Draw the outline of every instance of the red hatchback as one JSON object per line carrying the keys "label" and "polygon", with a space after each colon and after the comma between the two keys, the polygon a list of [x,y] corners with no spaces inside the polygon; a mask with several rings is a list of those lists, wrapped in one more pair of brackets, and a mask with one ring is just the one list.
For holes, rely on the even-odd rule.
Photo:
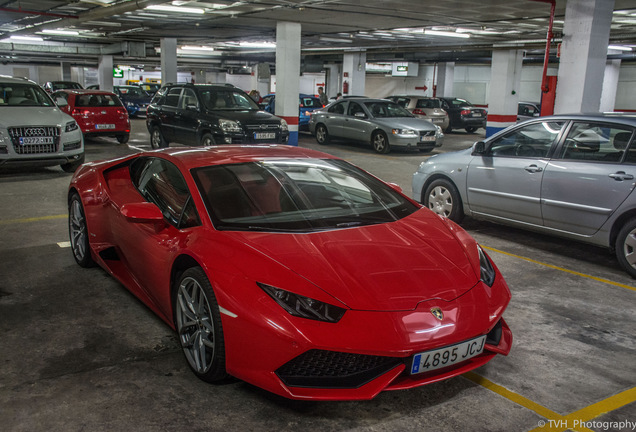
{"label": "red hatchback", "polygon": [[130,131],[130,123],[128,114],[126,109],[118,97],[113,93],[105,91],[77,89],[79,90],[63,90],[53,93],[52,97],[61,110],[72,116],[78,123],[85,137],[96,136],[113,136],[122,144],[128,142]]}

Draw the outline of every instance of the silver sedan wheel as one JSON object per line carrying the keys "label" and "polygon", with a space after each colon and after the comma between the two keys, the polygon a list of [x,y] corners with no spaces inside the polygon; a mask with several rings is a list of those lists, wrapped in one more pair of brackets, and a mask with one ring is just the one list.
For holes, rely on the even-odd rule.
{"label": "silver sedan wheel", "polygon": [[435,186],[430,192],[428,200],[428,205],[431,210],[440,215],[447,217],[449,217],[453,209],[453,201],[452,196],[449,190],[442,186]]}
{"label": "silver sedan wheel", "polygon": [[390,149],[387,138],[384,133],[378,132],[373,135],[372,140],[372,146],[375,151],[382,154],[388,153],[389,149]]}
{"label": "silver sedan wheel", "polygon": [[192,368],[201,374],[208,372],[214,360],[216,347],[215,340],[214,325],[209,301],[204,291],[198,281],[191,277],[183,279],[178,289],[177,298],[176,323],[180,341],[186,357]]}
{"label": "silver sedan wheel", "polygon": [[69,223],[70,238],[72,251],[77,261],[80,262],[84,260],[87,252],[86,248],[87,240],[87,227],[81,204],[79,199],[73,199],[70,206]]}
{"label": "silver sedan wheel", "polygon": [[632,268],[636,269],[636,228],[628,233],[623,243],[623,251],[624,257],[626,261]]}

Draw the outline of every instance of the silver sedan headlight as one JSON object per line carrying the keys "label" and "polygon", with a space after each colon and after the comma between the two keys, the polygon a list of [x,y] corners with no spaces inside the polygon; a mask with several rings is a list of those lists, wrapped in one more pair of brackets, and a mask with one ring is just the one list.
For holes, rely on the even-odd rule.
{"label": "silver sedan headlight", "polygon": [[418,135],[418,133],[416,130],[408,129],[392,129],[392,134],[395,135],[409,137],[413,137]]}

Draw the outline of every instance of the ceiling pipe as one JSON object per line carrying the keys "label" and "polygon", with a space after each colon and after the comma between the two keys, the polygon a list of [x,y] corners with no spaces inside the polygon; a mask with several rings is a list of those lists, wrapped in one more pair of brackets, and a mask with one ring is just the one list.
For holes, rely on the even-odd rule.
{"label": "ceiling pipe", "polygon": [[556,4],[556,0],[529,0],[539,2],[548,3],[551,5],[551,9],[548,29],[547,36],[543,67],[541,88],[542,92],[547,93],[549,89],[547,82],[547,72],[549,60],[550,48],[551,42],[553,38],[553,27],[555,12]]}

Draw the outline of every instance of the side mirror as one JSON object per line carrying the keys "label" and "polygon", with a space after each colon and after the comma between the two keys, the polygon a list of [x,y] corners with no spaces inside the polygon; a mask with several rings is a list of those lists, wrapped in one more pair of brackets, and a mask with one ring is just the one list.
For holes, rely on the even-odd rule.
{"label": "side mirror", "polygon": [[120,212],[128,221],[139,223],[163,223],[164,219],[161,211],[155,204],[148,202],[141,202],[137,203],[131,203],[125,204],[121,207]]}
{"label": "side mirror", "polygon": [[486,154],[486,145],[484,141],[478,141],[474,145],[473,144],[472,155],[482,155],[482,156]]}

